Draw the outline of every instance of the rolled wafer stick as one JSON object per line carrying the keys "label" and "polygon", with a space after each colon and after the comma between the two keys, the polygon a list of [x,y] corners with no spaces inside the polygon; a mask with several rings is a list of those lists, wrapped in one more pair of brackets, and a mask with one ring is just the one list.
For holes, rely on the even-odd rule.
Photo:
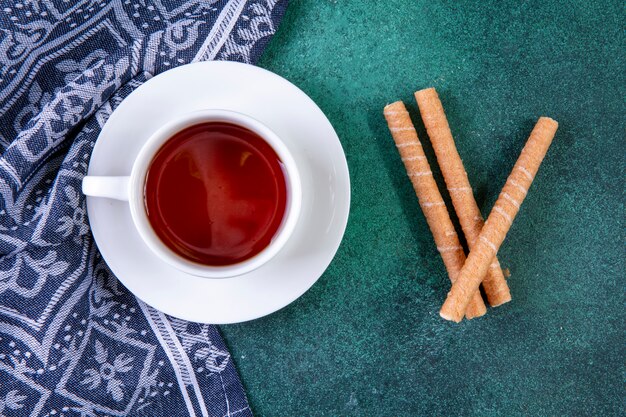
{"label": "rolled wafer stick", "polygon": [[[470,183],[462,161],[458,153],[442,104],[435,89],[429,88],[415,92],[415,97],[425,126],[434,150],[455,210],[468,244],[470,251],[474,248],[477,239],[484,224],[483,218],[474,197]],[[495,255],[482,282],[489,304],[494,307],[511,301],[510,291],[497,258]]]}
{"label": "rolled wafer stick", "polygon": [[[405,165],[407,173],[412,183],[422,209],[448,273],[450,280],[454,282],[465,260],[465,254],[461,246],[445,205],[437,186],[417,135],[408,113],[403,103],[399,101],[388,105],[384,109],[384,114],[397,148]],[[469,319],[486,314],[486,308],[479,292],[475,291],[468,301],[467,309],[463,313]]]}
{"label": "rolled wafer stick", "polygon": [[474,247],[471,251],[450,292],[439,314],[445,319],[459,322],[486,273],[490,263],[503,241],[522,203],[558,128],[558,122],[546,117],[540,117],[520,155],[481,231]]}

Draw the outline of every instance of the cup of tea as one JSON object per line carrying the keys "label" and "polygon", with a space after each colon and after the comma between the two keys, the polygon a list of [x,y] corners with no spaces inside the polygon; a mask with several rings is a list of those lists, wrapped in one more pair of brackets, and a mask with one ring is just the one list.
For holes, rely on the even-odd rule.
{"label": "cup of tea", "polygon": [[273,131],[258,120],[237,112],[224,110],[203,110],[187,114],[168,122],[154,133],[144,144],[134,162],[130,175],[125,177],[88,176],[83,179],[82,190],[86,196],[117,199],[128,202],[134,226],[144,242],[156,256],[179,270],[197,276],[213,278],[225,278],[245,274],[265,264],[281,250],[294,230],[300,213],[302,190],[299,172],[291,152],[284,143]]}

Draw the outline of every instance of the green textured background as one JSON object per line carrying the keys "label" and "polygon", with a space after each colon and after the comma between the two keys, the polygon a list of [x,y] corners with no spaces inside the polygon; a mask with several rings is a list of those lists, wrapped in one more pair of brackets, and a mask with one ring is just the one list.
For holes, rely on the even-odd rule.
{"label": "green textured background", "polygon": [[[345,238],[333,263],[314,287],[295,303],[271,316],[247,323],[222,327],[255,413],[261,416],[351,416],[460,415],[609,416],[626,414],[625,395],[624,199],[626,70],[623,2],[609,1],[402,1],[292,0],[284,21],[260,64],[297,84],[319,104],[336,129],[346,153],[352,180],[352,210]],[[413,91],[430,86],[437,87],[481,209],[487,215],[537,118],[543,114],[559,120],[561,127],[499,255],[503,266],[510,268],[513,303],[489,311],[486,317],[454,326],[437,315],[449,287],[444,268],[382,116],[383,105],[401,98],[408,106],[424,142],[428,143],[412,97]]]}

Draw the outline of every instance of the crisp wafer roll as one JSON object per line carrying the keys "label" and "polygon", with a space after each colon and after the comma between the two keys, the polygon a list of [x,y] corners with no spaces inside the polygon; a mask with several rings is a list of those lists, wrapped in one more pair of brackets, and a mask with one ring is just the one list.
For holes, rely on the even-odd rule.
{"label": "crisp wafer roll", "polygon": [[505,238],[519,209],[555,135],[558,125],[556,121],[546,117],[541,117],[535,126],[489,216],[479,235],[477,242],[471,251],[450,292],[439,314],[445,319],[459,322],[463,316],[488,269],[491,262]]}
{"label": "crisp wafer roll", "polygon": [[[389,128],[418,198],[420,204],[432,233],[439,252],[447,269],[450,280],[454,282],[460,269],[465,261],[465,254],[461,246],[448,212],[434,179],[429,165],[409,115],[403,103],[399,101],[388,105],[384,109],[384,115],[387,121]],[[464,314],[468,319],[484,315],[487,310],[478,290],[468,299],[468,305]]]}
{"label": "crisp wafer roll", "polygon": [[[472,189],[461,159],[458,153],[442,104],[435,89],[429,88],[415,92],[415,96],[422,118],[435,153],[455,210],[459,220],[470,250],[474,248],[475,244],[484,223],[483,218],[474,197]],[[511,301],[510,291],[497,258],[495,255],[482,282],[483,287],[490,305],[495,307]]]}

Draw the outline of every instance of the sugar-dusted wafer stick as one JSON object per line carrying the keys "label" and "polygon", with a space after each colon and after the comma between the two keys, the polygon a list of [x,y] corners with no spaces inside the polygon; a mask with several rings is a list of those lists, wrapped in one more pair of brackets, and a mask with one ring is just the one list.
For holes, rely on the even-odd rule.
{"label": "sugar-dusted wafer stick", "polygon": [[[384,114],[396,145],[418,198],[420,204],[432,233],[439,252],[447,269],[450,280],[454,282],[460,269],[465,261],[465,254],[461,246],[445,205],[432,174],[431,170],[409,115],[403,103],[399,101],[388,105],[384,108]],[[464,313],[468,319],[484,315],[487,311],[479,292],[475,291]]]}
{"label": "sugar-dusted wafer stick", "polygon": [[[483,218],[474,197],[470,183],[462,161],[459,155],[441,102],[435,89],[429,88],[415,92],[415,96],[423,121],[428,133],[455,210],[471,252],[474,246],[484,223]],[[510,292],[497,258],[495,255],[482,282],[483,287],[490,305],[495,307],[503,304],[511,300]]]}
{"label": "sugar-dusted wafer stick", "polygon": [[450,292],[439,314],[445,319],[460,322],[474,294],[505,237],[522,203],[557,130],[558,122],[546,117],[541,117],[535,126],[496,202],[486,222],[479,235],[477,242],[471,251]]}

